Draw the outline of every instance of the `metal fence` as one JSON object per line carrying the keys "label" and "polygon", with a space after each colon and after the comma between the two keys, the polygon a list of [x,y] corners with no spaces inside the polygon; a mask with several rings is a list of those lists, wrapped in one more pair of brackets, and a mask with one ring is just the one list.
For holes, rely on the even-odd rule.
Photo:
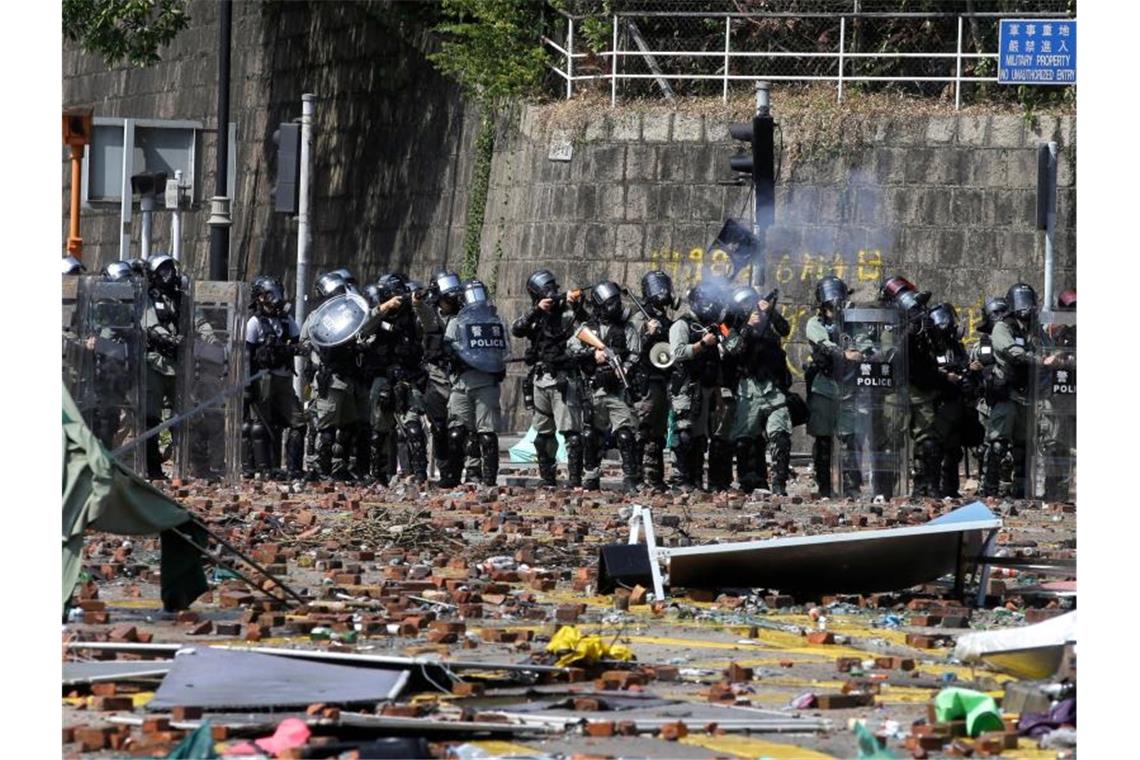
{"label": "metal fence", "polygon": [[[542,38],[561,95],[568,99],[585,90],[608,90],[612,105],[624,97],[719,95],[727,102],[734,85],[761,80],[788,83],[833,82],[839,102],[850,89],[896,88],[948,99],[951,88],[956,109],[970,89],[997,82],[998,21],[1002,18],[1051,19],[1072,18],[1073,3],[1057,0],[1007,4],[1012,7],[1029,6],[1035,10],[956,12],[902,12],[876,9],[898,4],[861,0],[807,4],[808,12],[749,10],[754,6],[775,6],[750,0],[667,3],[662,0],[643,2],[562,2],[562,8],[550,8],[553,21]],[[787,0],[783,7],[796,7],[794,0]],[[923,52],[894,52],[903,49]]]}

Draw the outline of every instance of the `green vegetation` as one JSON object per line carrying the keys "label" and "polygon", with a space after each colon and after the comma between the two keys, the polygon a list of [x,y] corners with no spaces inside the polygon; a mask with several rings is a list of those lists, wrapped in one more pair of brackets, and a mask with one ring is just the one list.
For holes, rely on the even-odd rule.
{"label": "green vegetation", "polygon": [[101,57],[109,68],[124,62],[131,66],[144,67],[160,61],[159,49],[169,44],[179,32],[186,28],[190,19],[186,10],[187,0],[62,0],[62,26],[65,39],[80,44],[84,51]]}

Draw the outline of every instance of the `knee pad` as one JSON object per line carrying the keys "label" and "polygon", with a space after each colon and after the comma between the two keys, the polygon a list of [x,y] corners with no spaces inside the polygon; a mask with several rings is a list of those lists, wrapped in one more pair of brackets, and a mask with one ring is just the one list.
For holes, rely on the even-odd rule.
{"label": "knee pad", "polygon": [[241,431],[243,437],[248,438],[252,438],[252,428],[253,426],[251,422],[247,421],[242,424]]}
{"label": "knee pad", "polygon": [[[449,448],[450,446],[452,451],[462,452],[465,448],[467,437],[467,429],[463,426],[450,427],[447,433]],[[536,450],[538,442],[536,437]]]}
{"label": "knee pad", "polygon": [[317,443],[318,447],[331,450],[334,446],[336,442],[336,429],[327,429],[317,431]]}
{"label": "knee pad", "polygon": [[644,449],[646,456],[653,457],[663,452],[664,448],[660,439],[654,438],[647,438],[644,443]]}
{"label": "knee pad", "polygon": [[636,438],[632,430],[628,427],[623,427],[618,430],[615,436],[619,448],[625,448],[634,445],[636,442]]}
{"label": "knee pad", "polygon": [[681,449],[688,449],[692,447],[695,440],[688,429],[677,431],[675,437],[676,448]]}
{"label": "knee pad", "polygon": [[413,420],[405,425],[405,434],[409,442],[417,442],[422,444],[425,439],[425,433],[421,422],[417,420]]}
{"label": "knee pad", "polygon": [[498,437],[496,433],[490,432],[479,433],[479,441],[481,449],[486,450],[493,446],[497,448],[498,444]]}
{"label": "knee pad", "polygon": [[259,422],[250,425],[250,435],[253,440],[268,440],[270,437],[268,428]]}
{"label": "knee pad", "polygon": [[564,433],[565,444],[568,451],[572,451],[574,450],[581,451],[583,447],[583,435],[577,432]]}

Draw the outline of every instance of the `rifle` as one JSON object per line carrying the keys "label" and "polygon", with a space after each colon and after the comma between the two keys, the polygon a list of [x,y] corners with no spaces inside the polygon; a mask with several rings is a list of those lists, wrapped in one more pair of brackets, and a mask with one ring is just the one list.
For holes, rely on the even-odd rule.
{"label": "rifle", "polygon": [[578,339],[587,345],[604,352],[607,363],[624,386],[625,390],[629,391],[630,387],[626,373],[617,354],[601,340],[599,336],[587,326],[583,325],[576,334]]}

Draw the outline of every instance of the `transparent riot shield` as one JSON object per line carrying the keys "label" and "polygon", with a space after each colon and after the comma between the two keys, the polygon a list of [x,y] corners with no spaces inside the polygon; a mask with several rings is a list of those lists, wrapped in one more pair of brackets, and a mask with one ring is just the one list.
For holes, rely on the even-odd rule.
{"label": "transparent riot shield", "polygon": [[1031,371],[1030,404],[1027,426],[1026,498],[1076,503],[1076,446],[1077,378],[1076,311],[1042,311],[1038,333],[1039,351]]}
{"label": "transparent riot shield", "polygon": [[[244,328],[247,317],[247,285],[240,282],[199,281],[189,283],[183,293],[180,317],[180,334],[184,336],[179,353],[177,373],[176,410],[179,415],[187,414],[204,403],[244,382],[246,375]],[[237,391],[227,394],[221,402],[194,413],[174,427],[174,471],[176,477],[236,481],[241,475],[241,433],[243,392]]]}
{"label": "transparent riot shield", "polygon": [[492,374],[504,372],[511,352],[509,333],[505,324],[494,307],[486,303],[479,303],[463,307],[455,318],[457,322],[457,332],[454,348],[461,360],[469,366],[480,371]]}
{"label": "transparent riot shield", "polygon": [[[78,352],[73,397],[88,426],[109,452],[140,435],[145,430],[145,335],[142,324],[146,303],[146,293],[141,283],[134,281],[109,281],[97,276],[79,278],[73,324]],[[145,447],[139,446],[120,456],[120,462],[138,473],[145,473]]]}
{"label": "transparent riot shield", "polygon": [[839,359],[833,371],[841,390],[833,452],[833,469],[845,496],[868,499],[881,495],[886,499],[908,492],[908,444],[907,425],[908,411],[906,350],[900,313],[895,308],[873,307],[849,307],[842,310],[838,320],[838,343],[844,351],[854,349],[862,355],[858,360]]}
{"label": "transparent riot shield", "polygon": [[76,326],[79,284],[81,277],[66,274],[62,278],[62,381],[74,399],[77,395],[77,384],[82,356],[81,344]]}

